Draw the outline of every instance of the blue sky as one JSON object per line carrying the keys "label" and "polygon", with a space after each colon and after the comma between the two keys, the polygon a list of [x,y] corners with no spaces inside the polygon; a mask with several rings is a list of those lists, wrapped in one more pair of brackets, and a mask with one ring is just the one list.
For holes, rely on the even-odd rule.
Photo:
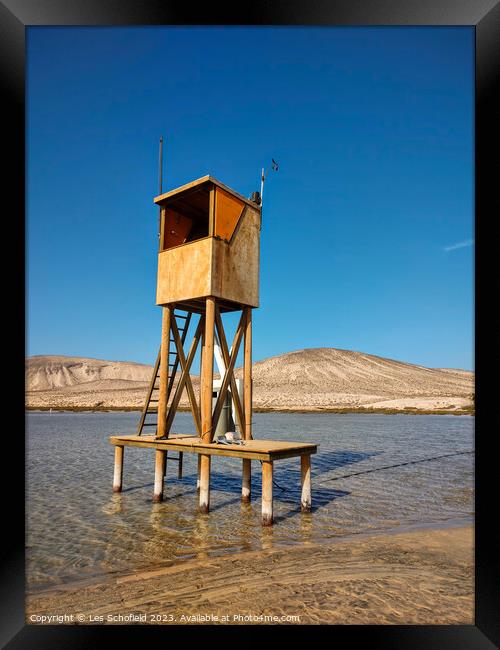
{"label": "blue sky", "polygon": [[152,363],[160,342],[161,315],[155,301],[158,212],[153,203],[157,188],[158,136],[166,137],[164,189],[170,189],[208,173],[245,195],[259,189],[260,168],[275,158],[281,167],[266,182],[261,239],[261,307],[254,311],[254,359],[309,347],[334,347],[351,349],[428,366],[473,369],[474,139],[474,33],[472,28],[271,28],[231,27],[59,28],[29,27],[27,42],[27,354],[60,354]]}

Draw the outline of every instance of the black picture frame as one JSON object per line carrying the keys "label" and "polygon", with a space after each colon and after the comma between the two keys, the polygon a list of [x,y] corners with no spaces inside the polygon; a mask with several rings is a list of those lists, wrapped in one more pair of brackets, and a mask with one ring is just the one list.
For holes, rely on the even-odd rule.
{"label": "black picture frame", "polygon": [[[500,3],[496,0],[320,0],[313,3],[284,0],[272,2],[261,0],[235,5],[189,5],[161,0],[0,0],[0,76],[4,92],[3,127],[5,199],[10,198],[9,225],[9,253],[14,253],[5,276],[8,286],[4,300],[20,304],[15,317],[25,322],[24,299],[25,197],[24,174],[24,151],[25,133],[24,102],[25,28],[34,25],[243,25],[377,25],[470,26],[476,29],[476,141],[475,162],[476,252],[475,271],[476,295],[476,433],[475,485],[476,489],[476,593],[475,626],[328,626],[329,643],[359,643],[366,639],[371,647],[392,648],[461,649],[498,647],[500,643],[500,615],[499,578],[496,557],[500,544],[499,534],[495,529],[496,461],[491,445],[496,433],[493,423],[488,427],[488,416],[495,404],[494,386],[484,378],[493,353],[487,341],[495,341],[495,321],[488,317],[491,295],[485,288],[496,272],[494,249],[495,239],[488,231],[500,214],[496,189],[499,166],[494,157],[500,110],[494,91],[498,85],[500,62]],[[125,630],[128,642],[144,642],[153,634],[163,633],[165,644],[171,639],[172,628],[133,626],[31,626],[24,622],[24,439],[18,426],[4,429],[4,480],[9,470],[3,493],[4,548],[1,560],[0,598],[1,611],[0,640],[2,647],[26,650],[32,648],[94,648]],[[24,421],[24,362],[25,346],[23,324],[17,323],[9,340],[10,374],[20,386],[7,406],[10,412]],[[295,638],[309,633],[308,626],[293,627]],[[238,632],[237,627],[216,628],[230,635]],[[211,635],[216,629],[203,628],[204,635]],[[266,626],[266,636],[274,632]],[[190,631],[182,628],[183,636]]]}

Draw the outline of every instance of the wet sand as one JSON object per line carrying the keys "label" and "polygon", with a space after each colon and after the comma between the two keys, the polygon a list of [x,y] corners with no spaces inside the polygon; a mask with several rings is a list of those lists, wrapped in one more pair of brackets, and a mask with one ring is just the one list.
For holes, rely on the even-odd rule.
{"label": "wet sand", "polygon": [[[68,584],[29,594],[26,598],[26,622],[82,624],[136,623],[143,624],[264,624],[268,623],[305,624],[474,624],[473,526],[455,526],[398,533],[344,538],[332,544],[270,549],[197,560],[169,565],[156,570],[117,575],[97,580]],[[67,615],[67,620],[40,617]],[[300,617],[295,620],[280,619],[287,616]],[[137,618],[117,619],[118,615]],[[262,620],[262,616],[277,618]]]}

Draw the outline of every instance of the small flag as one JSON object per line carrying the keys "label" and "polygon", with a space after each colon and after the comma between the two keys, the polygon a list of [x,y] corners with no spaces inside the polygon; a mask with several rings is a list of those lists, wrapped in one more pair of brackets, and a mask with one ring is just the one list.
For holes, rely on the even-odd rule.
{"label": "small flag", "polygon": [[277,162],[272,157],[272,170],[277,171],[278,171],[279,167]]}

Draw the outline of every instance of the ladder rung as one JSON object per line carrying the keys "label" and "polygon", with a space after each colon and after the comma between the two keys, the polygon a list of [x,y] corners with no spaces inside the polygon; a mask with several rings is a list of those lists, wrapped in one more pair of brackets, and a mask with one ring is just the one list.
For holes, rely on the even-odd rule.
{"label": "ladder rung", "polygon": [[185,320],[189,317],[188,316],[178,315],[180,314],[175,314],[176,319],[177,318],[180,318]]}
{"label": "ladder rung", "polygon": [[158,423],[156,422],[154,423],[143,423],[143,426],[157,426]]}

